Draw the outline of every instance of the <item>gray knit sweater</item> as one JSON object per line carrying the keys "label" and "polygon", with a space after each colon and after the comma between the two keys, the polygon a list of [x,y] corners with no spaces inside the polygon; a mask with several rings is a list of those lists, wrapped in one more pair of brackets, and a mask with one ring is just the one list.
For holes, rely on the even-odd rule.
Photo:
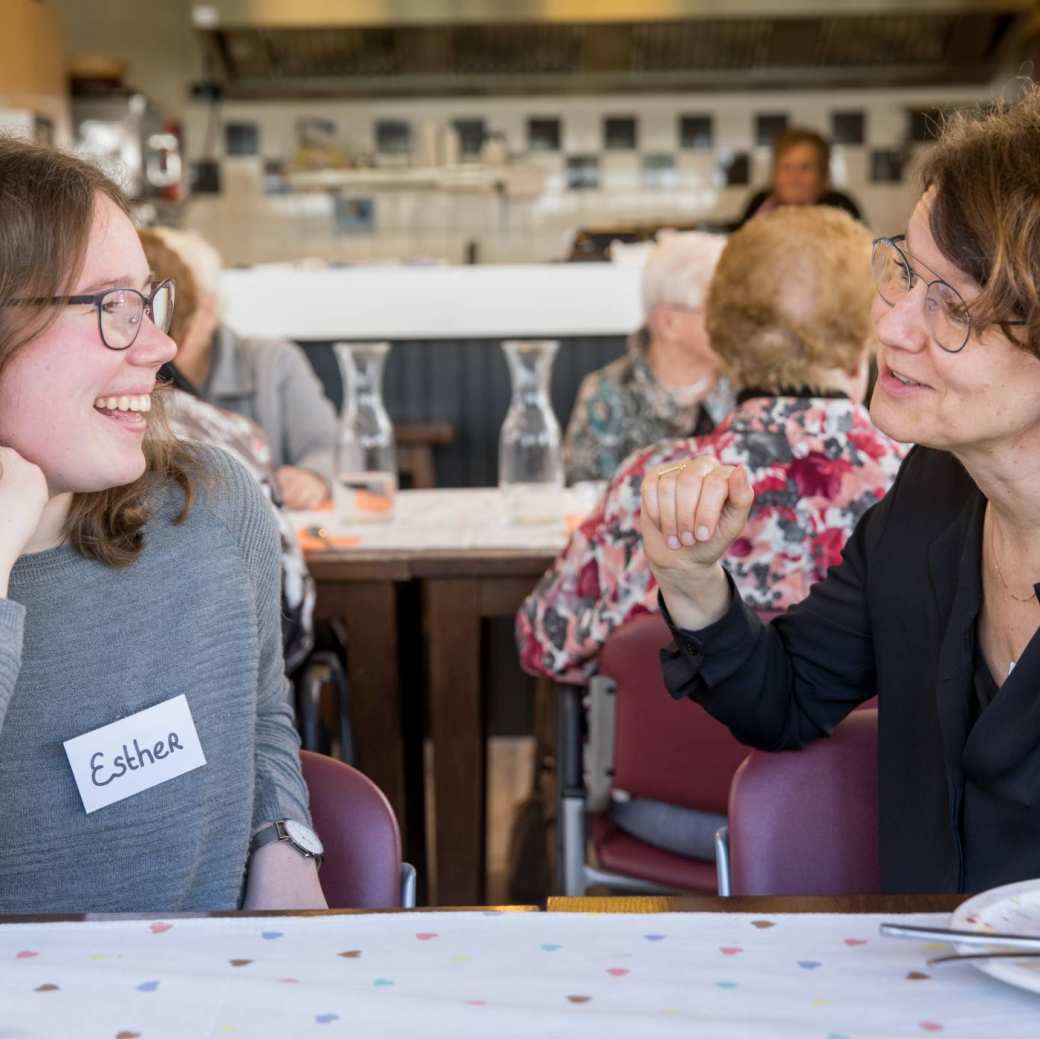
{"label": "gray knit sweater", "polygon": [[[117,570],[84,559],[67,546],[21,557],[14,568],[7,601],[0,598],[0,914],[97,911],[171,911],[235,909],[240,904],[252,828],[263,821],[291,818],[310,823],[281,651],[278,540],[270,510],[251,477],[219,450],[205,449],[203,456],[211,475],[184,524],[172,524],[181,504],[181,491],[171,488],[158,498],[140,558],[129,569]],[[63,741],[184,693],[208,764],[87,816],[63,748]]]}

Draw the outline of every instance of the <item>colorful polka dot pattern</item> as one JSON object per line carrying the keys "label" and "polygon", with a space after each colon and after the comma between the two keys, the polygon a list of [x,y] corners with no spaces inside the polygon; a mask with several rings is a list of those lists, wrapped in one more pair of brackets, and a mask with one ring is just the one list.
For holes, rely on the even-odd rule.
{"label": "colorful polka dot pattern", "polygon": [[[887,941],[876,936],[881,916],[678,914],[653,916],[477,912],[351,915],[276,919],[221,918],[0,926],[0,1033],[36,1036],[70,1034],[87,1039],[163,1039],[174,1034],[257,1037],[309,1036],[453,1037],[516,1036],[611,1039],[642,1034],[638,1022],[645,1019],[646,1035],[836,1039],[888,1039],[939,1034],[945,1039],[984,1034],[1010,1039],[1036,1035],[1036,997],[998,984],[966,965],[930,970],[926,943]],[[946,924],[946,917],[917,915],[911,922]]]}

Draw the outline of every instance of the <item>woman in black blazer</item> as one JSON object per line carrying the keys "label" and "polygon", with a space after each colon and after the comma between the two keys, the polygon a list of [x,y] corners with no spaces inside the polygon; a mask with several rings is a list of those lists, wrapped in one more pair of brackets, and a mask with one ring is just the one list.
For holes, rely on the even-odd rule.
{"label": "woman in black blazer", "polygon": [[1040,517],[1040,179],[1034,156],[1040,153],[1040,89],[1032,87],[1014,107],[950,123],[924,169],[924,190],[904,236],[875,242],[874,273],[879,376],[870,408],[880,430],[915,446],[888,496],[861,519],[842,558],[804,602],[765,627],[743,604],[718,561],[741,531],[753,497],[745,472],[704,457],[650,472],[643,483],[643,537],[676,641],[662,656],[665,679],[674,696],[695,699],[749,744],[769,749],[798,748],[829,732],[856,705],[878,693],[882,883],[888,892],[972,891],[1040,875]]}

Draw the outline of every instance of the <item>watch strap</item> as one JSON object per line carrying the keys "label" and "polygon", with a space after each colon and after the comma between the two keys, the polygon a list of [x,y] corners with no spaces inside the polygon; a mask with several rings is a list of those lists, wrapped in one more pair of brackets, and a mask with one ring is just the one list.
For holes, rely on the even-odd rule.
{"label": "watch strap", "polygon": [[293,840],[285,825],[285,820],[277,820],[266,825],[256,832],[251,839],[250,846],[250,854],[269,844],[285,841],[304,857],[315,861],[317,867],[320,868],[324,858],[323,854],[316,854],[303,847]]}

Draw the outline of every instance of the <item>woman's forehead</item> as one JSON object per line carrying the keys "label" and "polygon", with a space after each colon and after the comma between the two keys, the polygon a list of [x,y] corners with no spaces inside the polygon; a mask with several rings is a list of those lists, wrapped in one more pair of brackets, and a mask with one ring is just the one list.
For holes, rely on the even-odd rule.
{"label": "woman's forehead", "polygon": [[820,154],[817,148],[809,142],[802,141],[789,146],[777,156],[777,164],[790,164],[819,163]]}
{"label": "woman's forehead", "polygon": [[150,278],[149,266],[136,231],[128,216],[111,200],[102,196],[96,201],[91,229],[77,287],[82,290],[120,284],[129,287],[141,288]]}
{"label": "woman's forehead", "polygon": [[978,293],[981,287],[940,250],[931,232],[930,217],[934,196],[930,190],[919,200],[912,213],[907,228],[906,245],[911,257],[938,277],[966,296]]}

